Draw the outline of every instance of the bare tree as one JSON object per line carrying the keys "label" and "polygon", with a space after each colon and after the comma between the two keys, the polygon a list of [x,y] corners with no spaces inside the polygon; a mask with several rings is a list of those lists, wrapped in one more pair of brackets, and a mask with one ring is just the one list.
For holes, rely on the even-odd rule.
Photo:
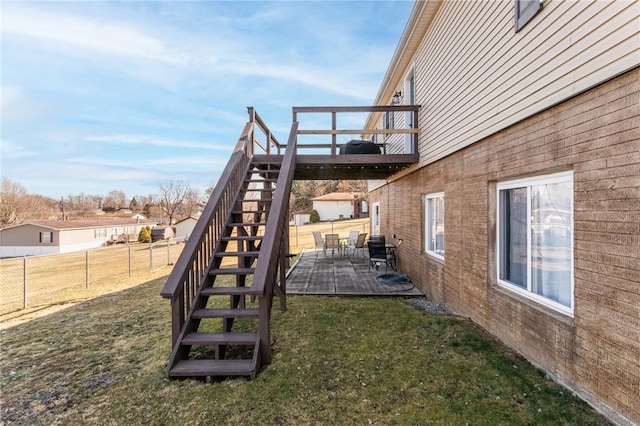
{"label": "bare tree", "polygon": [[195,217],[201,209],[203,204],[203,197],[199,190],[192,188],[188,188],[183,201],[182,206],[182,212],[184,217]]}
{"label": "bare tree", "polygon": [[184,182],[169,180],[159,184],[159,193],[160,205],[163,211],[169,220],[169,224],[172,224],[175,213],[181,207],[189,188]]}
{"label": "bare tree", "polygon": [[124,192],[119,190],[110,191],[105,197],[103,209],[108,209],[114,211],[116,211],[127,206],[126,200],[126,196]]}
{"label": "bare tree", "polygon": [[40,195],[28,194],[23,186],[6,178],[2,178],[0,193],[0,227],[23,223],[29,220],[38,219],[47,219],[56,216],[56,201]]}

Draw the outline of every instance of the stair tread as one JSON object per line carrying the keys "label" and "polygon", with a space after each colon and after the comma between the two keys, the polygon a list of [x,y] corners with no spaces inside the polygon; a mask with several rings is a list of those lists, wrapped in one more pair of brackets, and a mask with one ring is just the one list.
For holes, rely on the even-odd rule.
{"label": "stair tread", "polygon": [[249,287],[210,287],[202,290],[201,295],[209,296],[230,295],[246,295],[250,294],[251,288]]}
{"label": "stair tread", "polygon": [[253,360],[246,359],[238,360],[230,360],[226,359],[218,360],[200,359],[202,360],[181,360],[169,371],[169,375],[175,377],[204,376],[236,376],[234,375],[248,376],[254,374],[257,366]]}
{"label": "stair tread", "polygon": [[257,333],[253,332],[196,332],[194,333],[188,333],[182,340],[182,344],[190,345],[194,345],[198,344],[203,345],[228,344],[255,344],[257,339]]}
{"label": "stair tread", "polygon": [[262,210],[258,211],[259,210],[234,210],[230,213],[235,214],[263,214],[268,212],[266,210]]}
{"label": "stair tread", "polygon": [[230,222],[232,223],[228,223],[227,226],[235,226],[233,227],[240,226],[265,226],[266,224],[266,222]]}
{"label": "stair tread", "polygon": [[230,236],[228,237],[222,237],[221,240],[226,241],[251,241],[262,240],[264,236]]}
{"label": "stair tread", "polygon": [[254,256],[254,257],[259,255],[259,251],[245,251],[239,252],[235,251],[233,252],[216,252],[215,256],[217,257],[236,256]]}
{"label": "stair tread", "polygon": [[259,199],[246,199],[238,200],[241,202],[270,202],[274,200],[271,198],[261,198]]}
{"label": "stair tread", "polygon": [[259,317],[259,309],[236,309],[226,308],[224,309],[199,309],[194,312],[193,317],[196,318],[238,318]]}
{"label": "stair tread", "polygon": [[255,268],[221,268],[219,269],[212,269],[210,272],[211,275],[222,275],[243,274],[253,274],[255,270]]}

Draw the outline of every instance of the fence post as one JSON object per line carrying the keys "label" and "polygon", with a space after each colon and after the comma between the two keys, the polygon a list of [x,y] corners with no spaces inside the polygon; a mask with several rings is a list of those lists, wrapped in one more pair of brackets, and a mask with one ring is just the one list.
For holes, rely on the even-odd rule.
{"label": "fence post", "polygon": [[153,243],[151,242],[150,241],[149,246],[150,259],[149,266],[150,270],[153,270]]}
{"label": "fence post", "polygon": [[167,239],[167,265],[170,265],[170,239]]}
{"label": "fence post", "polygon": [[128,244],[128,274],[130,278],[131,276],[131,246],[129,242]]}
{"label": "fence post", "polygon": [[23,309],[27,309],[27,256],[25,255],[23,259]]}
{"label": "fence post", "polygon": [[86,254],[85,259],[86,266],[86,270],[85,285],[86,289],[89,289],[89,252],[88,250],[84,253]]}

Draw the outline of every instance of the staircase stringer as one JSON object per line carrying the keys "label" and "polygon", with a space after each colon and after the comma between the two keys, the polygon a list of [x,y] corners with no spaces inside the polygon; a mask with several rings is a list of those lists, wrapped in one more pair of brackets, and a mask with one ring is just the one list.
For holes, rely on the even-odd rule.
{"label": "staircase stringer", "polygon": [[274,293],[278,292],[281,299],[281,307],[285,309],[286,288],[278,285],[278,274],[284,279],[288,253],[289,249],[287,236],[289,203],[289,198],[295,170],[297,149],[297,136],[298,122],[294,122],[290,134],[285,153],[283,157],[265,228],[265,233],[260,246],[259,257],[261,261],[257,264],[252,283],[251,292],[259,298],[259,319],[260,359],[263,364],[270,364],[271,358],[270,320]]}

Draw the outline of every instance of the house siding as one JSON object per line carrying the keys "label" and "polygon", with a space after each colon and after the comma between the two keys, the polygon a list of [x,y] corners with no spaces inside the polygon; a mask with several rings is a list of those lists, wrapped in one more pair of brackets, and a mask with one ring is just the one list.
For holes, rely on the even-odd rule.
{"label": "house siding", "polygon": [[[381,204],[381,233],[403,239],[399,252],[399,267],[431,298],[444,304],[457,313],[471,318],[619,424],[640,424],[640,71],[635,69],[482,139],[463,149],[454,141],[463,140],[452,129],[426,130],[438,136],[437,140],[448,140],[459,149],[430,147],[431,139],[421,148],[429,158],[428,165],[370,192],[370,202]],[[574,316],[565,315],[496,285],[496,184],[501,181],[568,170],[573,171],[574,205]],[[445,192],[445,261],[439,261],[425,253],[423,194]],[[628,4],[610,5],[616,2],[597,2],[582,11],[595,19],[592,8],[600,10],[602,22],[607,22]],[[497,12],[506,6],[492,2],[453,2],[440,11],[493,7]],[[554,3],[545,5],[546,16],[575,13],[570,4],[560,5]],[[461,24],[450,14],[447,27],[452,28]],[[422,115],[444,113],[431,111],[426,103]]]}
{"label": "house siding", "polygon": [[[28,223],[17,225],[0,230],[0,257],[12,257],[29,255],[36,255],[60,253],[65,253],[101,247],[111,240],[116,240],[120,234],[138,234],[141,228],[146,225],[153,226],[153,223],[131,223],[106,224],[102,226],[81,227],[81,223],[77,223],[78,228],[70,228],[56,229],[51,227]],[[51,232],[53,236],[52,243],[39,243],[39,232]],[[71,222],[64,222],[66,226]]]}
{"label": "house siding", "polygon": [[[405,73],[402,80],[413,70],[415,77],[417,103],[421,105],[419,120],[421,133],[419,139],[420,166],[429,164],[505,128],[633,68],[640,62],[640,3],[631,1],[577,2],[546,0],[540,13],[519,32],[514,32],[513,1],[493,1],[474,2],[444,1]],[[388,152],[404,152],[404,139],[400,134],[387,138]],[[404,127],[404,114],[395,114],[395,127]],[[404,80],[393,91],[404,90]]]}
{"label": "house siding", "polygon": [[353,204],[353,200],[346,200],[342,201],[313,201],[313,208],[318,212],[320,219],[324,221],[328,220],[347,219],[351,218],[354,213]]}

